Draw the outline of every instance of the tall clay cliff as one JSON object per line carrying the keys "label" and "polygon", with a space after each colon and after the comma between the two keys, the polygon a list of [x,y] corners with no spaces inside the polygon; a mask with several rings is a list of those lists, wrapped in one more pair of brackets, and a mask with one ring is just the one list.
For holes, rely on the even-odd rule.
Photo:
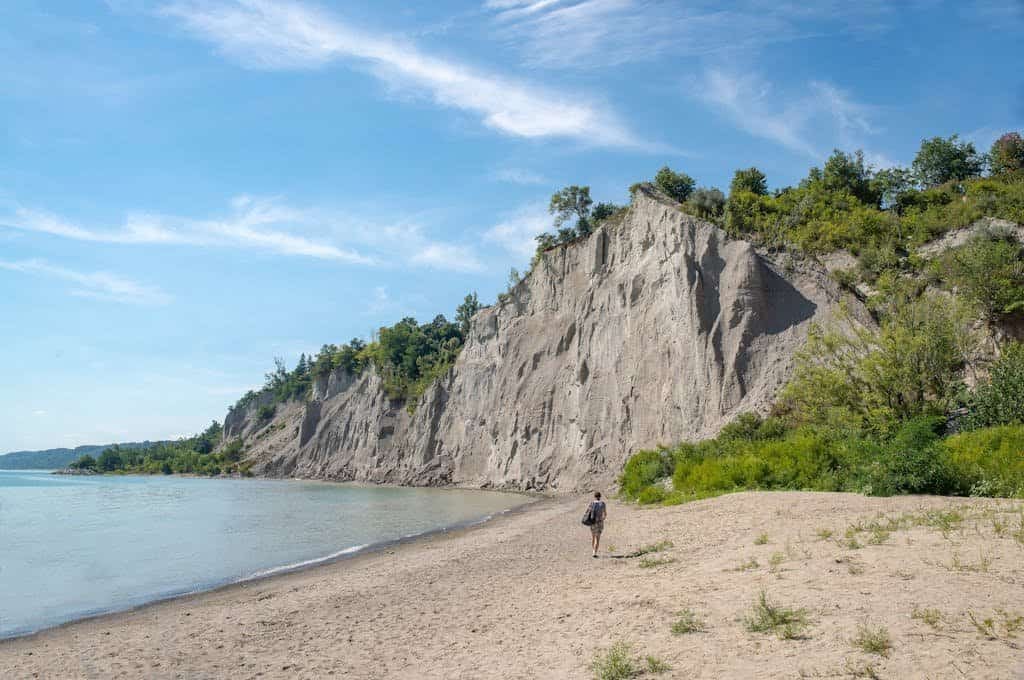
{"label": "tall clay cliff", "polygon": [[225,438],[243,437],[256,474],[427,485],[574,490],[610,482],[636,449],[713,435],[740,411],[765,411],[788,378],[796,351],[802,346],[811,323],[824,323],[834,314],[841,294],[822,268],[810,262],[782,263],[711,225],[681,212],[677,204],[643,188],[622,220],[600,228],[584,240],[549,251],[505,301],[477,313],[468,339],[452,370],[427,390],[410,414],[405,404],[387,398],[380,378],[372,368],[355,377],[339,370],[315,383],[310,401],[283,404],[271,422],[257,422],[258,399],[244,410],[230,411],[225,421]]}

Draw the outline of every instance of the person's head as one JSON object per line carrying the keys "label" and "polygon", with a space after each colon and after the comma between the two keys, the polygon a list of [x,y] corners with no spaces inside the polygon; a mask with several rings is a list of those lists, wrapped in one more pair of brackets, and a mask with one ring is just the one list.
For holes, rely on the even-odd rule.
{"label": "person's head", "polygon": [[598,500],[602,499],[601,498],[601,492],[597,491],[594,494],[594,498]]}

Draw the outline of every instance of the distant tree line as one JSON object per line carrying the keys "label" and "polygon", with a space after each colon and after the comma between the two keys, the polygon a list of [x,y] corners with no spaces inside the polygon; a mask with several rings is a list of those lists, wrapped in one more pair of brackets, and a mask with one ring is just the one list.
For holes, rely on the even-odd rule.
{"label": "distant tree line", "polygon": [[243,448],[241,440],[234,440],[215,452],[222,440],[223,432],[221,424],[215,421],[201,434],[171,442],[158,442],[146,448],[128,448],[117,445],[106,448],[96,457],[86,454],[68,466],[74,469],[89,470],[99,473],[186,474],[215,475],[237,473],[248,474],[248,466],[241,462]]}

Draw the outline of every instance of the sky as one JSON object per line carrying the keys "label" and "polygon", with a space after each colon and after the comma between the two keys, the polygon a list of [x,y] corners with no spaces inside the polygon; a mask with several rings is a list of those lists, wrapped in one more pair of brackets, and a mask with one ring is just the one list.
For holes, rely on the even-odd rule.
{"label": "sky", "polygon": [[246,390],[260,386],[276,355],[293,365],[301,353],[362,336],[408,315],[424,321],[453,310],[470,290],[489,303],[505,287],[510,268],[526,269],[537,233],[551,227],[545,204],[553,191],[567,184],[589,184],[594,200],[626,203],[628,185],[651,177],[663,164],[689,173],[703,186],[727,187],[734,169],[757,165],[775,187],[795,183],[834,149],[862,149],[875,167],[910,163],[922,137],[958,133],[985,149],[1003,131],[1024,129],[1023,4],[1017,0],[858,2],[579,0],[512,0],[329,2],[249,0],[5,0],[0,7],[0,343],[0,451],[185,436],[204,429]]}

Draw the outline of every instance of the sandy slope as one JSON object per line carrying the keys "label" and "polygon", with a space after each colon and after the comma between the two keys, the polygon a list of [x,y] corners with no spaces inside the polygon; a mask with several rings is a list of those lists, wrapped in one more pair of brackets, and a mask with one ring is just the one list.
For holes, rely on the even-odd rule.
{"label": "sandy slope", "polygon": [[[315,569],[68,626],[28,638],[0,643],[0,677],[295,678],[587,678],[594,653],[619,640],[629,641],[638,655],[654,654],[673,667],[660,678],[829,677],[1024,678],[1024,618],[1014,633],[1014,617],[1024,616],[1024,532],[1020,502],[922,498],[874,499],[842,494],[744,493],[673,508],[643,509],[611,503],[605,543],[620,555],[657,540],[671,539],[675,547],[658,554],[676,561],[643,569],[638,558],[590,558],[587,534],[578,522],[583,499],[548,500],[486,526]],[[745,630],[742,619],[762,588],[778,603],[807,609],[813,623],[803,639],[789,640]],[[894,644],[888,659],[860,651],[849,642],[863,623],[886,627]],[[705,620],[707,631],[674,637],[669,630],[678,609],[692,608]],[[888,536],[865,527],[880,512],[905,518]],[[942,619],[935,628],[911,616],[915,608],[940,610]],[[925,516],[924,508],[958,508],[968,519],[959,523],[941,515]],[[860,549],[844,545],[846,528],[860,521],[866,530],[855,533]],[[992,637],[986,637],[970,622],[969,612],[980,622],[993,618]],[[832,529],[832,538],[820,538],[818,529]],[[753,557],[759,566],[738,570]],[[754,544],[765,533],[767,544]]]}

